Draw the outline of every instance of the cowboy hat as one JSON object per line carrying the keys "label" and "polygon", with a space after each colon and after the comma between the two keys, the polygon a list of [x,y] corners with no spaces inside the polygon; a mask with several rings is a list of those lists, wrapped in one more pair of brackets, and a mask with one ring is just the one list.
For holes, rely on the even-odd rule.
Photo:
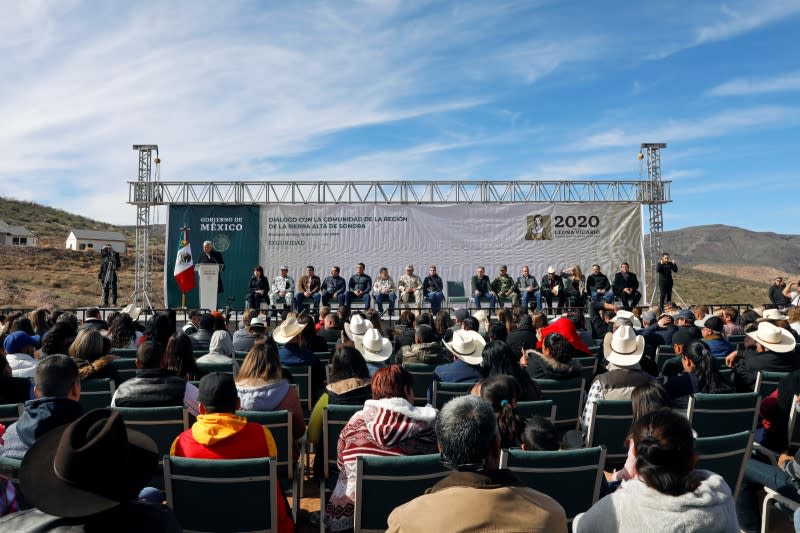
{"label": "cowboy hat", "polygon": [[41,436],[25,455],[20,468],[20,483],[26,499],[34,506],[49,514],[67,518],[88,516],[110,509],[135,498],[154,473],[159,457],[158,448],[152,439],[140,432],[127,429],[120,415],[110,409],[96,409],[82,416],[72,423],[53,429]]}
{"label": "cowboy hat", "polygon": [[358,337],[364,335],[368,329],[372,328],[372,322],[365,320],[361,315],[357,314],[352,316],[350,322],[344,324],[344,329],[346,334],[350,339],[354,340]]}
{"label": "cowboy hat", "polygon": [[139,307],[137,307],[133,302],[122,309],[120,313],[125,313],[129,315],[133,321],[137,320],[143,309]]}
{"label": "cowboy hat", "polygon": [[355,340],[355,346],[363,356],[365,361],[378,363],[383,362],[391,356],[393,350],[391,343],[387,338],[383,337],[377,329],[373,328],[368,328],[363,336],[357,336]]}
{"label": "cowboy hat", "polygon": [[486,343],[484,338],[477,332],[470,330],[458,330],[453,333],[452,341],[443,343],[451,353],[469,365],[479,365],[482,361],[482,352]]}
{"label": "cowboy hat", "polygon": [[619,319],[626,319],[631,321],[633,327],[637,329],[643,327],[640,321],[631,311],[623,310],[619,310],[616,314],[610,321],[615,323]]}
{"label": "cowboy hat", "polygon": [[746,334],[764,347],[774,352],[783,353],[791,351],[795,348],[796,343],[794,338],[791,333],[782,328],[780,328],[769,322],[764,321],[759,323],[756,331],[752,331]]}
{"label": "cowboy hat", "polygon": [[612,333],[606,333],[604,340],[604,350],[605,358],[613,365],[626,367],[636,365],[640,360],[644,352],[645,344],[645,338],[636,334],[634,328],[625,324]]}
{"label": "cowboy hat", "polygon": [[488,318],[486,311],[482,310],[482,309],[477,311],[473,314],[474,318],[478,320],[479,324],[487,320]]}
{"label": "cowboy hat", "polygon": [[272,332],[272,336],[275,341],[280,344],[284,344],[288,342],[293,338],[302,332],[305,327],[305,325],[298,322],[295,317],[289,317],[276,327]]}
{"label": "cowboy hat", "polygon": [[767,309],[763,311],[761,318],[757,319],[757,322],[760,322],[772,320],[784,320],[788,319],[788,316],[784,315],[777,309]]}

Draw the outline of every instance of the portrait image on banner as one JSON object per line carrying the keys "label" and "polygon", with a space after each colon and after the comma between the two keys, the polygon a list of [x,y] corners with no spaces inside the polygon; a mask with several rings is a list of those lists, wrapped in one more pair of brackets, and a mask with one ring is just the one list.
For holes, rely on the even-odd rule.
{"label": "portrait image on banner", "polygon": [[527,224],[527,231],[525,236],[525,240],[552,240],[551,225],[551,219],[550,215],[537,214],[526,216]]}
{"label": "portrait image on banner", "polygon": [[[188,262],[179,264],[186,256],[186,251],[192,250],[192,275],[196,275],[197,267],[203,263],[205,256],[211,262],[220,264],[219,285],[221,291],[217,295],[215,309],[220,309],[226,306],[229,298],[234,298],[231,305],[235,308],[242,308],[249,280],[254,265],[258,264],[259,250],[259,208],[255,206],[205,206],[171,205],[168,210],[165,262],[165,273],[172,272],[173,276],[164,276],[166,307],[178,307],[181,303],[182,289],[189,287],[188,280],[177,275],[188,269]],[[185,292],[187,308],[199,307],[198,283]],[[188,229],[189,240],[182,239],[183,227]],[[203,250],[206,241],[211,242],[210,251]]]}

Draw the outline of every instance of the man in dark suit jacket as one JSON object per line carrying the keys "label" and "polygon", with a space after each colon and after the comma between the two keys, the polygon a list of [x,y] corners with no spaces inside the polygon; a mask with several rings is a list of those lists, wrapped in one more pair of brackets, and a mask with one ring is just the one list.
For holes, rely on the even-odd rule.
{"label": "man in dark suit jacket", "polygon": [[633,307],[637,306],[641,298],[641,294],[638,290],[639,284],[636,274],[629,272],[629,266],[627,262],[623,262],[620,266],[620,272],[616,273],[613,282],[613,294],[621,299],[624,309],[630,310]]}
{"label": "man in dark suit jacket", "polygon": [[213,249],[213,244],[209,241],[205,241],[203,244],[203,253],[200,254],[197,263],[202,264],[219,264],[218,285],[218,293],[223,293],[223,284],[221,278],[221,273],[224,268],[224,261],[221,253]]}
{"label": "man in dark suit jacket", "polygon": [[312,298],[313,306],[315,313],[319,309],[321,294],[320,295],[321,283],[319,276],[315,275],[313,266],[310,265],[306,267],[305,275],[298,280],[297,291],[295,297],[295,308],[300,312],[304,308],[303,304],[305,298]]}

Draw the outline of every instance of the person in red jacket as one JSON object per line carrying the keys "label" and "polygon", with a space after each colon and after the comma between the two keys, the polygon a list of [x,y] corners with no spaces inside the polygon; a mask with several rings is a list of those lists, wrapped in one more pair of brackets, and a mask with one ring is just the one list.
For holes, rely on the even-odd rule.
{"label": "person in red jacket", "polygon": [[[179,457],[210,459],[240,459],[266,457],[276,457],[278,453],[277,446],[269,429],[257,423],[248,422],[246,418],[234,415],[240,405],[235,383],[230,373],[212,373],[205,376],[200,380],[198,394],[199,414],[196,421],[191,428],[181,433],[172,444],[170,454]],[[283,501],[283,505],[278,505],[279,532],[294,532],[295,528],[289,507],[279,483],[276,481],[279,502]]]}

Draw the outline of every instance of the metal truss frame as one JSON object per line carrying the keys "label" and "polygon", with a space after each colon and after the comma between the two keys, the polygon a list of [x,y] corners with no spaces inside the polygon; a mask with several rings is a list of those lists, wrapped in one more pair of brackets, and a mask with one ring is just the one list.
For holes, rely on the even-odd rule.
{"label": "metal truss frame", "polygon": [[175,204],[194,205],[291,204],[363,204],[372,203],[401,204],[504,203],[562,202],[632,202],[658,206],[671,201],[669,181],[510,181],[362,181],[266,182],[250,181],[174,182],[149,182],[150,194],[142,194],[143,181],[129,183],[129,204],[166,205]]}

